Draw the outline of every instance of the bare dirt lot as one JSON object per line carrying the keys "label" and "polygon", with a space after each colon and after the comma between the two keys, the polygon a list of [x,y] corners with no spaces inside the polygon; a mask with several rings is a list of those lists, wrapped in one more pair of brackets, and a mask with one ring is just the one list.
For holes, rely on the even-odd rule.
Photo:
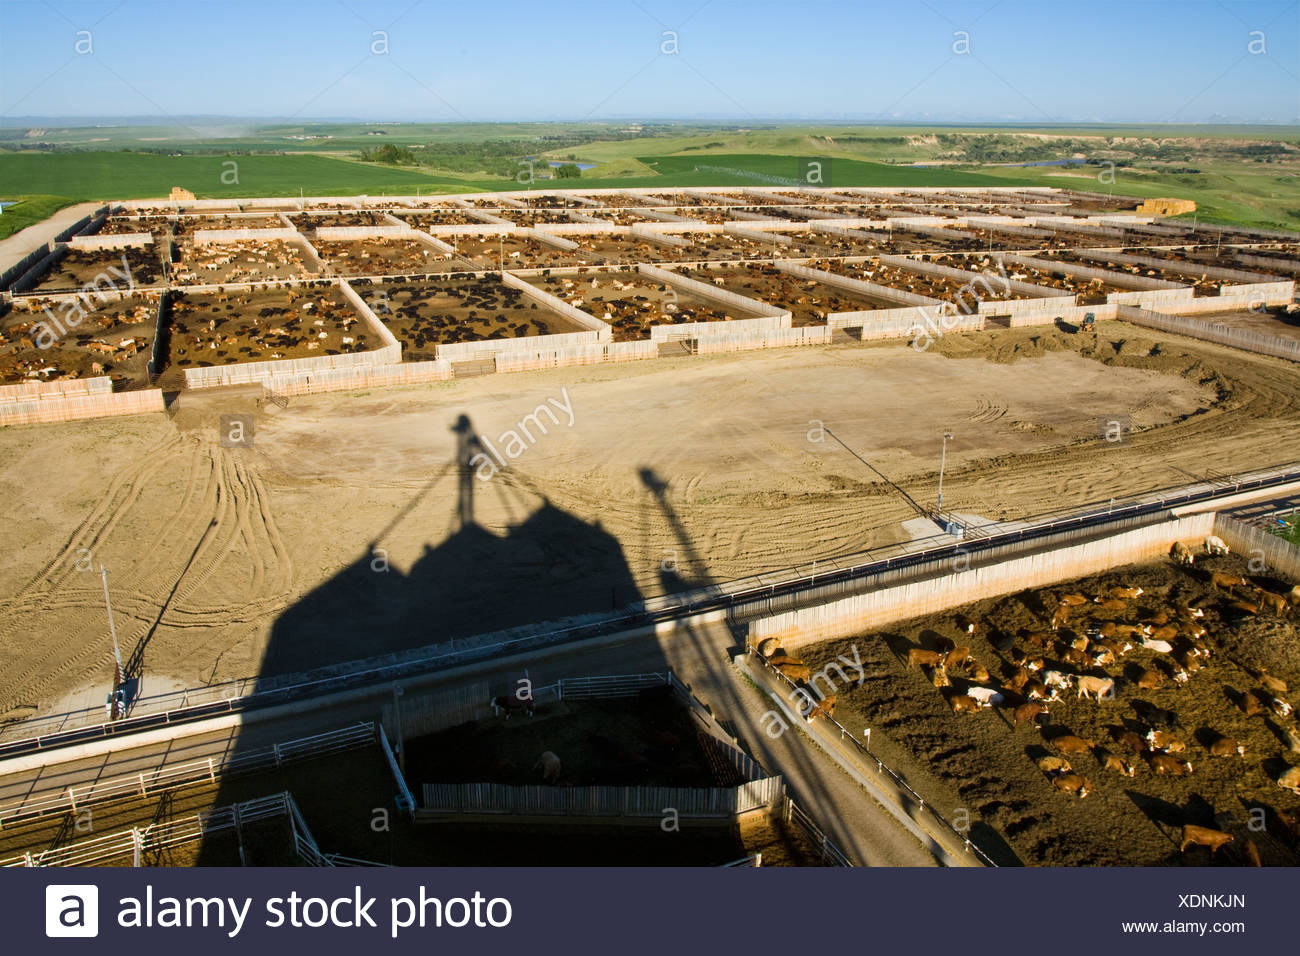
{"label": "bare dirt lot", "polygon": [[1259,311],[1243,310],[1228,312],[1201,313],[1191,316],[1191,318],[1216,324],[1277,337],[1288,341],[1300,341],[1300,313],[1288,312],[1286,308],[1272,308]]}
{"label": "bare dirt lot", "polygon": [[[1277,593],[1293,585],[1269,573],[1251,574],[1245,560],[1233,556],[1203,559],[1196,570],[1184,570],[1167,561],[1115,569],[1103,575],[966,606],[949,613],[906,621],[871,634],[808,648],[802,655],[815,670],[856,644],[866,666],[865,683],[839,695],[836,719],[853,731],[872,727],[872,747],[953,821],[960,807],[998,835],[980,842],[997,860],[1035,865],[1139,865],[1239,863],[1246,840],[1252,838],[1267,865],[1297,865],[1300,845],[1281,828],[1275,811],[1300,812],[1300,799],[1275,785],[1277,776],[1300,757],[1287,749],[1286,729],[1296,730],[1294,716],[1243,714],[1240,694],[1260,690],[1263,670],[1295,688],[1300,682],[1300,636],[1294,610],[1283,616],[1243,613],[1232,605],[1252,593],[1220,594],[1208,584],[1212,571],[1236,574]],[[1188,637],[1175,638],[1173,655],[1138,646],[1106,666],[1070,665],[1062,657],[1070,642],[1108,621],[1132,624],[1172,610],[1180,603],[1203,609],[1210,658],[1181,685],[1170,676]],[[1046,724],[1013,726],[1013,715],[1015,658],[1026,655],[1044,660],[1044,670],[1116,678],[1115,698],[1096,702],[1068,689],[1048,704]],[[968,647],[991,676],[978,684],[1006,692],[1009,705],[956,716],[947,701],[977,683],[954,667],[952,686],[941,691],[906,659],[910,648],[932,649],[944,638]],[[1060,752],[1054,741],[1066,734],[1094,743],[1091,752],[1068,756],[1072,771],[1087,778],[1094,791],[1083,799],[1058,791],[1037,761]],[[1060,593],[1102,596],[1116,586],[1144,588],[1144,593],[1118,610],[1082,608],[1058,634],[1050,633],[1050,619]],[[1186,777],[1155,773],[1151,756],[1119,738],[1127,731],[1144,737],[1151,728],[1171,732],[1185,748],[1175,754],[1193,765]],[[1188,823],[1233,833],[1236,845],[1212,858],[1206,849],[1178,853],[1179,828]],[[1207,749],[1225,735],[1244,745],[1246,755],[1212,756]],[[1135,769],[1132,777],[1101,767],[1107,751]],[[979,631],[969,636],[957,631],[956,613],[979,622]],[[1249,828],[1253,809],[1262,808],[1268,833]],[[1160,687],[1141,690],[1137,682],[1145,670]],[[1174,717],[1152,716],[1152,707],[1171,712]]]}
{"label": "bare dirt lot", "polygon": [[[944,502],[957,511],[1007,519],[1188,481],[1206,472],[1269,466],[1290,456],[1300,418],[1300,381],[1292,364],[1106,322],[1095,336],[1031,329],[944,336],[926,353],[893,342],[600,366],[292,399],[287,408],[256,407],[254,447],[228,450],[218,443],[218,415],[237,410],[227,395],[184,393],[174,414],[0,430],[0,493],[22,505],[7,516],[10,546],[0,560],[0,714],[23,705],[49,709],[72,691],[108,681],[110,650],[98,577],[77,570],[82,548],[112,570],[113,605],[125,657],[142,646],[147,691],[274,670],[282,673],[531,621],[608,609],[668,589],[725,580],[908,539],[903,523],[916,513],[855,454],[923,503],[934,501],[942,433],[950,428]],[[491,481],[460,480],[457,449],[468,428],[494,441],[542,404],[566,398],[573,409]],[[1135,430],[1124,445],[1098,438],[1097,416],[1131,413]],[[849,447],[810,440],[810,420],[819,420]],[[375,547],[382,548],[387,570],[375,571]]]}
{"label": "bare dirt lot", "polygon": [[134,287],[152,286],[162,279],[162,265],[157,247],[149,246],[110,250],[86,250],[70,249],[41,280],[33,292],[74,291],[93,284],[98,277]]}

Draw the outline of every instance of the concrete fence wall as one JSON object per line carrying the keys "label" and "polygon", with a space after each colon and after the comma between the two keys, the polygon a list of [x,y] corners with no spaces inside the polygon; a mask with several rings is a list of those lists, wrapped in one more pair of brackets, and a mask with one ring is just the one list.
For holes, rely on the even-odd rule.
{"label": "concrete fence wall", "polygon": [[164,404],[161,390],[151,389],[113,393],[111,379],[102,377],[44,383],[29,383],[0,387],[0,426],[59,422],[164,411]]}
{"label": "concrete fence wall", "polygon": [[286,397],[352,390],[365,388],[415,384],[452,379],[452,369],[447,361],[429,361],[367,366],[355,366],[273,374],[260,380],[268,391]]}
{"label": "concrete fence wall", "polygon": [[638,264],[637,271],[647,277],[667,284],[689,294],[714,302],[728,309],[739,309],[751,315],[778,319],[781,327],[790,327],[792,315],[789,311],[760,300],[753,299],[720,289],[714,285],[686,277],[672,271],[645,264]]}
{"label": "concrete fence wall", "polygon": [[762,329],[746,332],[730,332],[719,334],[700,334],[696,341],[696,353],[701,354],[714,354],[764,349],[829,344],[833,331],[829,326],[811,326],[813,327]]}
{"label": "concrete fence wall", "polygon": [[868,241],[883,241],[890,239],[890,233],[883,231],[874,231],[837,224],[822,222],[815,222],[810,224],[810,228],[816,233],[822,233],[849,239]]}
{"label": "concrete fence wall", "polygon": [[750,334],[790,328],[789,322],[781,322],[780,317],[770,316],[761,316],[756,318],[738,319],[725,322],[689,322],[677,324],[650,325],[651,341],[657,343],[708,336]]}
{"label": "concrete fence wall", "polygon": [[417,232],[409,224],[391,225],[339,226],[318,227],[315,231],[316,238],[322,241],[352,241],[368,239],[406,239],[413,238],[413,233]]}
{"label": "concrete fence wall", "polygon": [[250,228],[199,230],[193,231],[192,240],[195,245],[211,244],[233,242],[278,240],[291,241],[299,239],[300,235],[294,227],[284,228]]}
{"label": "concrete fence wall", "polygon": [[763,243],[769,243],[775,245],[789,245],[793,242],[792,238],[773,231],[766,231],[750,228],[727,222],[724,226],[724,233],[733,236]]}
{"label": "concrete fence wall", "polygon": [[491,235],[510,236],[522,231],[522,228],[512,223],[495,224],[491,223],[482,223],[478,224],[435,224],[425,227],[425,231],[434,236],[462,235],[479,237]]}
{"label": "concrete fence wall", "polygon": [[1194,290],[1190,286],[1177,289],[1169,289],[1112,293],[1107,294],[1107,304],[1153,309],[1175,309],[1181,305],[1193,302],[1195,298]]}
{"label": "concrete fence wall", "polygon": [[573,346],[597,345],[601,342],[600,333],[593,331],[563,333],[507,339],[492,339],[450,344],[438,344],[436,352],[438,359],[453,362],[469,361],[493,358],[499,355],[509,355],[567,348]]}
{"label": "concrete fence wall", "polygon": [[1187,285],[1143,276],[1136,276],[1126,273],[1120,273],[1076,263],[1016,254],[1004,254],[1004,260],[1026,267],[1049,273],[1058,273],[1075,278],[1087,280],[1097,279],[1121,289],[1143,291],[1187,289]]}
{"label": "concrete fence wall", "polygon": [[942,311],[950,311],[953,307],[951,303],[914,293],[805,266],[790,260],[781,260],[774,263],[778,270],[795,277],[815,281],[847,292],[859,294],[874,299],[903,306],[936,308]]}
{"label": "concrete fence wall", "polygon": [[1264,302],[1268,305],[1286,305],[1291,303],[1295,297],[1295,282],[1291,280],[1283,280],[1234,285],[1223,285],[1220,289],[1219,299],[1236,298],[1244,298]]}
{"label": "concrete fence wall", "polygon": [[1202,276],[1222,281],[1247,283],[1270,282],[1269,276],[1246,271],[1196,263],[1186,263],[1158,257],[1110,252],[1097,252],[1080,250],[1076,254],[1093,261],[1110,262],[1144,268],[1157,268],[1179,275],[1190,276]]}
{"label": "concrete fence wall", "polygon": [[663,231],[651,229],[642,229],[637,225],[633,225],[630,231],[630,236],[634,238],[671,248],[685,248],[691,245],[690,241],[678,236]]}
{"label": "concrete fence wall", "polygon": [[153,244],[153,233],[131,233],[133,234],[72,236],[67,243],[68,247],[75,250],[94,250],[143,247]]}
{"label": "concrete fence wall", "polygon": [[992,272],[978,272],[925,262],[907,257],[886,255],[880,257],[881,264],[924,275],[951,279],[970,285],[981,284],[996,292],[1006,289],[1017,295],[1033,298],[1075,298],[1073,293],[1006,277]]}
{"label": "concrete fence wall", "polygon": [[1203,320],[1192,319],[1133,307],[1124,306],[1119,309],[1118,318],[1133,324],[1258,353],[1300,362],[1300,341],[1287,340],[1261,333],[1214,324]]}
{"label": "concrete fence wall", "polygon": [[515,351],[495,355],[496,371],[500,373],[530,371],[575,366],[643,360],[656,358],[658,354],[658,343],[648,340],[641,340],[631,342],[578,345],[559,348]]}
{"label": "concrete fence wall", "polygon": [[598,333],[598,341],[606,341],[612,338],[612,329],[607,323],[593,315],[536,286],[509,272],[501,273],[502,284],[519,291],[527,298],[550,310],[558,313],[584,329]]}
{"label": "concrete fence wall", "polygon": [[1283,258],[1275,258],[1270,256],[1252,255],[1239,252],[1234,256],[1238,261],[1248,265],[1252,265],[1267,269],[1300,275],[1300,261]]}
{"label": "concrete fence wall", "polygon": [[926,578],[756,620],[750,624],[750,643],[756,643],[768,637],[778,638],[788,650],[923,615],[947,610],[971,602],[1070,580],[1129,563],[1149,561],[1167,554],[1174,541],[1200,540],[1214,528],[1214,513],[1205,513],[1123,532],[1104,538],[997,561],[964,571],[937,574]]}
{"label": "concrete fence wall", "polygon": [[527,230],[527,234],[532,238],[543,244],[562,251],[574,251],[580,248],[576,242],[558,235],[551,233],[544,229],[537,227]]}
{"label": "concrete fence wall", "polygon": [[976,313],[967,315],[951,310],[941,312],[929,307],[877,310],[858,312],[834,313],[828,319],[828,325],[833,328],[861,328],[861,340],[868,341],[895,338],[910,338],[916,335],[934,335],[984,330],[985,317]]}

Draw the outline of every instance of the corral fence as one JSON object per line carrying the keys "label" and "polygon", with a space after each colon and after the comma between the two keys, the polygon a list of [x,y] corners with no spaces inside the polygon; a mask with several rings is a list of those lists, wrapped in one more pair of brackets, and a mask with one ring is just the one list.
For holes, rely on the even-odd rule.
{"label": "corral fence", "polygon": [[[859,755],[869,763],[875,763],[877,774],[891,781],[901,796],[913,804],[911,809],[917,813],[925,815],[930,822],[959,842],[968,853],[973,852],[984,865],[992,867],[998,866],[985,852],[970,839],[969,834],[960,832],[898,773],[884,763],[883,759],[873,752],[850,731],[832,717],[822,716],[823,719],[838,730],[842,741],[850,742]],[[780,671],[770,666],[751,644],[747,648],[747,652],[763,665],[780,683],[803,695],[808,693]],[[808,822],[798,821],[807,829],[811,822],[801,810],[799,812]],[[817,830],[823,841],[827,838]],[[846,861],[840,865],[852,865]]]}
{"label": "corral fence", "polygon": [[558,699],[565,700],[616,699],[634,697],[649,689],[669,685],[673,679],[671,674],[650,673],[644,674],[591,677],[565,678],[558,681]]}
{"label": "corral fence", "polygon": [[1300,362],[1300,341],[1291,341],[1261,333],[1214,324],[1207,321],[1166,314],[1139,308],[1123,306],[1119,309],[1118,318],[1129,323],[1257,353]]}
{"label": "corral fence", "polygon": [[784,795],[783,779],[778,775],[757,780],[747,781],[737,786],[697,788],[635,786],[556,787],[543,785],[517,786],[488,783],[424,784],[424,802],[419,814],[507,814],[599,818],[662,818],[667,810],[674,810],[681,819],[728,819],[752,811],[773,808]]}
{"label": "corral fence", "polygon": [[143,799],[151,795],[204,782],[214,782],[228,775],[254,772],[294,761],[318,757],[364,747],[375,742],[376,730],[374,723],[366,722],[329,732],[275,744],[270,747],[220,758],[209,758],[99,781],[82,786],[70,786],[56,795],[0,808],[0,830],[18,821],[71,812],[76,813],[90,806],[121,799]]}
{"label": "corral fence", "polygon": [[[850,867],[854,865],[838,846],[831,840],[809,815],[804,812],[793,800],[787,796],[784,805],[783,816],[787,824],[799,827],[818,847],[824,865],[834,867]],[[754,862],[754,866],[761,866],[761,853],[759,862]],[[739,863],[731,865],[744,865]]]}
{"label": "corral fence", "polygon": [[0,861],[0,867],[77,867],[116,864],[129,857],[133,866],[143,866],[147,857],[215,835],[233,831],[239,839],[239,854],[243,857],[243,829],[253,824],[283,816],[289,824],[295,851],[306,863],[317,866],[335,866],[320,851],[305,822],[291,793],[287,792],[209,810],[164,824],[152,824],[143,828],[134,828],[38,853],[27,853]]}
{"label": "corral fence", "polygon": [[1284,538],[1258,527],[1253,526],[1224,514],[1218,514],[1216,518],[1213,531],[1231,548],[1237,552],[1253,556],[1262,556],[1265,566],[1275,569],[1293,580],[1300,580],[1300,548]]}

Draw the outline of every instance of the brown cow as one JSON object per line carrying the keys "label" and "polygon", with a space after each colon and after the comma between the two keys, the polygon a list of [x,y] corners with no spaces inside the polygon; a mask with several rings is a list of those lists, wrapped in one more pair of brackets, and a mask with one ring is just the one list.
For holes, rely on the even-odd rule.
{"label": "brown cow", "polygon": [[1248,717],[1258,716],[1264,712],[1264,707],[1258,696],[1251,690],[1241,691],[1238,697],[1238,706],[1242,713]]}
{"label": "brown cow", "polygon": [[1103,611],[1112,612],[1123,612],[1127,610],[1129,606],[1127,602],[1121,599],[1114,598],[1103,600],[1100,598],[1095,599],[1098,608]]}
{"label": "brown cow", "polygon": [[931,684],[936,688],[943,688],[952,686],[945,666],[941,663],[934,666],[931,671]]}
{"label": "brown cow", "polygon": [[1068,593],[1060,596],[1057,602],[1061,605],[1068,606],[1080,606],[1088,604],[1089,600],[1085,595],[1076,593]]}
{"label": "brown cow", "polygon": [[1142,736],[1138,734],[1134,731],[1122,728],[1116,728],[1112,733],[1113,738],[1119,743],[1134,753],[1141,754],[1146,751],[1146,743]]}
{"label": "brown cow", "polygon": [[945,662],[945,666],[961,666],[970,659],[971,649],[969,646],[956,646],[949,653]]}
{"label": "brown cow", "polygon": [[1061,605],[1056,610],[1053,615],[1051,622],[1051,626],[1053,630],[1059,629],[1066,624],[1069,620],[1071,609],[1071,605]]}
{"label": "brown cow", "polygon": [[817,716],[821,716],[831,719],[835,711],[837,700],[837,695],[829,695],[811,708],[806,715],[806,719],[808,723],[812,723]]}
{"label": "brown cow", "polygon": [[1232,835],[1213,829],[1189,824],[1182,828],[1180,852],[1186,852],[1189,846],[1201,846],[1210,848],[1212,856],[1220,848],[1235,840]]}
{"label": "brown cow", "polygon": [[1062,773],[1052,777],[1053,786],[1064,793],[1077,795],[1081,799],[1086,798],[1092,790],[1092,785],[1086,777],[1072,773]]}
{"label": "brown cow", "polygon": [[1192,764],[1185,760],[1181,760],[1170,755],[1156,752],[1148,752],[1146,756],[1153,771],[1158,775],[1184,776],[1193,772]]}
{"label": "brown cow", "polygon": [[1234,738],[1227,736],[1218,736],[1210,745],[1209,752],[1212,756],[1221,757],[1244,756],[1246,747]]}
{"label": "brown cow", "polygon": [[1141,587],[1116,586],[1109,589],[1108,593],[1112,598],[1127,599],[1133,599],[1138,597],[1145,592]]}
{"label": "brown cow", "polygon": [[809,667],[801,661],[792,658],[788,658],[772,665],[783,676],[796,683],[806,682],[811,679],[811,672]]}
{"label": "brown cow", "polygon": [[1167,731],[1156,730],[1152,729],[1147,732],[1146,740],[1151,750],[1167,753],[1180,753],[1185,752],[1186,746],[1184,742]]}
{"label": "brown cow", "polygon": [[1164,680],[1164,675],[1159,671],[1155,669],[1143,669],[1138,676],[1135,683],[1139,689],[1148,690],[1158,689],[1162,684]]}
{"label": "brown cow", "polygon": [[1255,867],[1262,867],[1263,865],[1258,849],[1255,843],[1252,839],[1247,838],[1243,848],[1244,865]]}
{"label": "brown cow", "polygon": [[1231,594],[1236,586],[1246,586],[1250,583],[1246,578],[1236,575],[1220,572],[1211,573],[1210,584],[1215,591],[1226,590]]}
{"label": "brown cow", "polygon": [[1046,718],[1049,713],[1046,706],[1036,701],[1030,701],[1015,708],[1013,713],[1014,721],[1014,727],[1018,729],[1024,722],[1037,723],[1042,718]]}
{"label": "brown cow", "polygon": [[927,666],[931,667],[943,664],[946,657],[945,653],[917,648],[911,648],[908,653],[908,661],[909,667],[914,666],[920,667]]}
{"label": "brown cow", "polygon": [[1181,542],[1175,541],[1171,548],[1171,555],[1176,564],[1183,566],[1189,567],[1194,564],[1195,557],[1193,551]]}
{"label": "brown cow", "polygon": [[978,622],[962,614],[958,614],[955,621],[957,629],[964,632],[969,635],[973,635],[977,630],[979,626]]}
{"label": "brown cow", "polygon": [[980,709],[978,701],[963,694],[957,694],[949,698],[949,704],[955,714],[970,713],[978,713]]}
{"label": "brown cow", "polygon": [[1065,735],[1053,739],[1050,743],[1059,752],[1065,754],[1086,754],[1090,752],[1094,745],[1090,740],[1074,735]]}
{"label": "brown cow", "polygon": [[1269,607],[1276,616],[1281,617],[1287,613],[1288,609],[1288,600],[1282,595],[1273,593],[1261,588],[1257,588],[1258,595],[1260,599],[1261,607],[1265,606]]}

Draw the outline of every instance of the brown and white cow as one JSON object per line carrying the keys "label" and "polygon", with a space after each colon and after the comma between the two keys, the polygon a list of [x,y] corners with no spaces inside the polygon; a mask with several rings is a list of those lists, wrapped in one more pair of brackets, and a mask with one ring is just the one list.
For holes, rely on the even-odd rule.
{"label": "brown and white cow", "polygon": [[1081,800],[1091,793],[1092,786],[1089,780],[1081,775],[1073,773],[1062,773],[1052,777],[1052,785],[1063,793],[1077,795]]}
{"label": "brown and white cow", "polygon": [[1150,752],[1146,756],[1153,772],[1159,775],[1169,775],[1179,777],[1193,773],[1193,768],[1191,763],[1164,753]]}
{"label": "brown and white cow", "polygon": [[1084,738],[1074,735],[1065,735],[1054,738],[1050,744],[1060,753],[1078,755],[1089,753],[1094,746],[1092,742]]}

